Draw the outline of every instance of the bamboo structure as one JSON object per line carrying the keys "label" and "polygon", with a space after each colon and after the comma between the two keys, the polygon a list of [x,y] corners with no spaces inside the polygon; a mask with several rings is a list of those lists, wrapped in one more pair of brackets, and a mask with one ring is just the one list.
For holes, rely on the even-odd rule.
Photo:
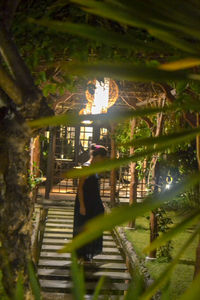
{"label": "bamboo structure", "polygon": [[[138,179],[136,166],[136,162],[132,162],[130,165],[130,172],[131,176],[130,183],[130,189],[129,204],[131,205],[137,202],[137,189]],[[130,138],[133,139],[136,125],[136,120],[134,117],[134,119],[130,121],[131,129],[131,133]],[[133,220],[130,220],[129,225],[130,228],[135,228],[135,219],[131,219]],[[134,153],[134,146],[130,147],[130,155],[133,155]]]}

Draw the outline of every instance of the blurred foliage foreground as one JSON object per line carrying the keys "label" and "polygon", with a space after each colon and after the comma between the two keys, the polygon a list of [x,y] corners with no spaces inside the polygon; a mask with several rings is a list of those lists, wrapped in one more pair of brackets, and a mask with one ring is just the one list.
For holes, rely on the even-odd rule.
{"label": "blurred foliage foreground", "polygon": [[[164,153],[174,146],[183,143],[188,143],[196,138],[196,151],[198,167],[200,171],[199,107],[200,76],[199,72],[200,58],[200,5],[198,0],[176,0],[172,1],[140,0],[125,1],[115,0],[100,1],[84,0],[71,0],[75,4],[79,4],[85,13],[84,22],[75,22],[54,20],[52,12],[68,5],[69,1],[57,1],[51,8],[48,15],[40,19],[29,18],[28,22],[47,27],[51,31],[77,35],[95,41],[96,49],[99,43],[108,44],[116,55],[111,57],[107,55],[103,61],[93,52],[93,59],[89,56],[88,61],[66,60],[62,61],[59,66],[63,72],[71,76],[102,77],[109,77],[120,80],[158,82],[166,94],[167,100],[163,106],[135,110],[127,114],[100,116],[90,116],[89,119],[100,118],[115,122],[122,122],[127,119],[154,116],[158,113],[168,114],[179,111],[191,127],[187,126],[179,131],[174,130],[170,134],[130,140],[124,146],[131,146],[138,147],[143,146],[142,150],[130,156],[106,161],[103,165],[99,164],[90,167],[85,170],[72,171],[65,175],[69,177],[85,176],[94,173],[110,170],[140,160],[156,153]],[[62,252],[73,252],[78,248],[94,239],[106,230],[110,230],[116,226],[163,206],[164,203],[172,201],[175,197],[189,190],[195,186],[199,186],[200,178],[200,172],[192,170],[184,179],[177,183],[169,190],[149,194],[142,203],[138,203],[128,206],[114,208],[112,212],[89,222],[84,232],[63,248]],[[187,249],[200,234],[200,213],[199,202],[196,206],[189,209],[185,217],[143,250],[147,253],[161,246],[192,225],[194,229],[181,246],[171,261],[151,286],[144,291],[141,284],[141,280],[135,276],[125,299],[150,299],[158,289],[164,286],[163,299],[169,299],[167,288],[173,271]],[[71,114],[66,114],[61,116],[49,117],[33,121],[26,120],[31,129],[62,124],[72,125],[80,122],[82,117]],[[72,274],[76,289],[74,291],[75,299],[84,299],[84,287],[83,274],[79,270],[73,254]],[[200,291],[200,272],[195,274],[195,278],[184,294],[180,296],[180,300],[193,299],[199,299]],[[37,282],[30,269],[29,273],[34,295],[36,299],[40,298]],[[16,299],[23,299],[23,286],[19,277],[16,292]],[[9,94],[9,88],[4,90],[17,105],[21,103],[20,95]],[[98,16],[100,26],[95,26],[90,20],[91,15]],[[98,291],[103,283],[101,278],[93,299],[98,299]],[[200,264],[198,256],[196,261]]]}

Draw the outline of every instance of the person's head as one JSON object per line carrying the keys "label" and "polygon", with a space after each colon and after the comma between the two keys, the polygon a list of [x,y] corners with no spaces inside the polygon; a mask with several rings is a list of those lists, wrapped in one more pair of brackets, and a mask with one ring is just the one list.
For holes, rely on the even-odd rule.
{"label": "person's head", "polygon": [[103,146],[101,145],[91,144],[90,149],[90,158],[91,158],[93,162],[99,162],[105,159],[107,155],[107,149]]}

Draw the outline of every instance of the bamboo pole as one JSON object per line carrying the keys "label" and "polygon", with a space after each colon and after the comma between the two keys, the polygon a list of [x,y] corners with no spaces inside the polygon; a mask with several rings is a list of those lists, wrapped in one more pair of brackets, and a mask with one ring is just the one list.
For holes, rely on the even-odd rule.
{"label": "bamboo pole", "polygon": [[[137,192],[138,176],[136,166],[136,162],[132,162],[130,165],[131,180],[130,181],[130,189],[129,204],[131,205],[137,202]],[[136,120],[135,118],[130,121],[131,128],[131,132],[130,139],[132,139],[134,138],[134,134],[136,125]],[[131,219],[133,220],[130,220],[129,225],[130,228],[135,228],[135,219]],[[133,145],[130,149],[130,155],[133,155],[134,153],[134,149]]]}

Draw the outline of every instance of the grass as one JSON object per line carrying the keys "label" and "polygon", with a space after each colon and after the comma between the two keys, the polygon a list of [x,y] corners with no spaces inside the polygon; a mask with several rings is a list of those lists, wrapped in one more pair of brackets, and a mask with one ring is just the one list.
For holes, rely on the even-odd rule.
{"label": "grass", "polygon": [[0,299],[3,300],[8,300],[8,298],[5,294],[2,284],[2,273],[0,269]]}
{"label": "grass", "polygon": [[[178,299],[180,295],[184,293],[184,292],[193,280],[195,256],[196,247],[197,247],[198,238],[196,238],[185,251],[179,263],[176,267],[171,277],[169,287],[169,299],[174,300]],[[145,216],[137,219],[136,222],[136,230],[127,230],[127,238],[131,241],[138,256],[145,259],[145,255],[142,250],[148,245],[150,236],[149,229],[149,222]],[[160,259],[155,261],[149,261],[145,262],[150,274],[154,279],[158,278],[162,271],[166,268],[169,263]],[[192,231],[186,230],[184,232],[180,233],[172,240],[173,244],[172,257],[174,257],[183,244],[190,235]],[[175,224],[177,221],[177,217],[171,216]]]}

